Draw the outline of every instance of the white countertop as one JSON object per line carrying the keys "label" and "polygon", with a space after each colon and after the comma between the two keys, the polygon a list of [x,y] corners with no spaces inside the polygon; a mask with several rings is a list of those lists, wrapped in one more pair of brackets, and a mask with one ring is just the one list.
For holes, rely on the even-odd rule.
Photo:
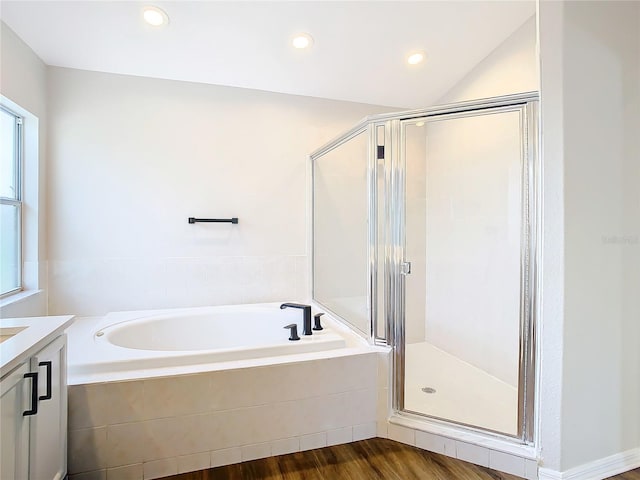
{"label": "white countertop", "polygon": [[0,343],[0,379],[31,356],[36,353],[61,334],[75,320],[71,314],[64,316],[55,316],[12,318],[0,319],[0,329],[26,328]]}

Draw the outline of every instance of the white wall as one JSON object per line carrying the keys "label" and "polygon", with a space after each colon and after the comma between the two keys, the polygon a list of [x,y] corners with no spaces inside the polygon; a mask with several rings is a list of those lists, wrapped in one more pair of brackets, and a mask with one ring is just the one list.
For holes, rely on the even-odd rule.
{"label": "white wall", "polygon": [[[630,450],[640,465],[640,305],[637,300],[640,287],[640,130],[640,2],[598,2],[541,3],[542,123],[545,145],[545,168],[554,174],[545,188],[545,213],[564,206],[564,316],[559,313],[543,317],[541,401],[541,442],[544,466],[551,470],[566,471]],[[545,218],[545,228],[555,231],[560,217]],[[544,312],[555,306],[558,296],[544,297]],[[555,354],[557,332],[562,334],[562,357]],[[563,197],[558,197],[558,182],[563,179]],[[545,259],[545,269],[561,257]],[[561,376],[559,382],[557,362],[561,362]],[[551,246],[551,256],[559,248]],[[557,152],[549,151],[552,144]]]}
{"label": "white wall", "polygon": [[[115,310],[304,299],[308,295],[306,238],[307,226],[307,155],[367,114],[386,111],[381,107],[200,84],[51,68],[49,90],[51,131],[49,188],[50,240],[50,309],[52,313],[99,314]],[[187,224],[187,217],[239,217],[239,224]]]}
{"label": "white wall", "polygon": [[[565,259],[565,315],[562,470],[635,447],[640,447],[640,366],[638,361],[640,312],[638,297],[640,290],[640,139],[640,2],[566,2],[565,7],[564,42],[564,71]],[[590,436],[582,426],[583,420],[591,416]]]}
{"label": "white wall", "polygon": [[448,91],[437,103],[443,104],[539,90],[538,89],[536,43],[536,18],[533,16],[518,29],[474,68],[461,80]]}
{"label": "white wall", "polygon": [[539,411],[537,436],[541,467],[560,471],[562,435],[561,427],[562,407],[564,284],[564,171],[563,159],[564,139],[562,134],[564,121],[563,114],[563,91],[561,87],[563,63],[562,41],[563,9],[562,3],[554,0],[545,0],[539,2],[538,25],[540,68],[540,95],[542,190],[542,269],[539,283],[541,288],[538,354],[537,358],[538,376],[537,394]]}
{"label": "white wall", "polygon": [[0,87],[2,94],[41,119],[45,119],[46,111],[46,66],[36,55],[7,25],[0,21],[1,49],[2,68],[0,75],[1,82]]}
{"label": "white wall", "polygon": [[45,156],[47,132],[46,116],[47,112],[46,91],[47,73],[45,65],[35,54],[15,33],[0,21],[0,94],[8,101],[6,105],[25,117],[24,131],[25,135],[24,147],[23,198],[25,205],[23,212],[23,260],[24,264],[23,279],[27,293],[21,293],[5,299],[0,303],[0,317],[35,316],[46,314],[46,252],[45,183],[46,165]]}

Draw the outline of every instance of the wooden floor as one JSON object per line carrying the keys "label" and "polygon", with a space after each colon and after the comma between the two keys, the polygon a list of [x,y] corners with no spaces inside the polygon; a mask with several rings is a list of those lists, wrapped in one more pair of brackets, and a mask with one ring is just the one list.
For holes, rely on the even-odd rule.
{"label": "wooden floor", "polygon": [[[173,480],[249,480],[256,479],[279,480],[409,480],[415,479],[428,480],[520,480],[515,476],[506,474],[419,449],[386,439],[376,438],[352,443],[258,460],[174,476],[166,478]],[[640,469],[610,478],[617,480],[640,480]]]}

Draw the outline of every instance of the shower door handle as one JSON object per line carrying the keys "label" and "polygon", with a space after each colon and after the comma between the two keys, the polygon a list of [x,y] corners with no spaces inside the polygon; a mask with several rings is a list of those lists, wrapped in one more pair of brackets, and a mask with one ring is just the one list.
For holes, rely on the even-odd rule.
{"label": "shower door handle", "polygon": [[400,267],[400,274],[405,276],[410,274],[411,272],[411,262],[401,262]]}

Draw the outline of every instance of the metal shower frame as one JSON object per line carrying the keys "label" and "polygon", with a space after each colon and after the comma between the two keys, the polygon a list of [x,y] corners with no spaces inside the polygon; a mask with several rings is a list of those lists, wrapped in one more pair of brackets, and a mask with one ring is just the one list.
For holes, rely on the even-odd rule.
{"label": "metal shower frame", "polygon": [[[538,106],[539,96],[536,91],[427,108],[366,117],[348,131],[311,153],[312,167],[319,158],[364,132],[368,134],[368,257],[367,300],[370,321],[368,339],[372,344],[393,346],[392,386],[393,390],[392,401],[394,412],[398,415],[416,419],[425,418],[437,422],[444,420],[404,410],[405,277],[407,273],[405,226],[405,171],[402,141],[405,123],[438,116],[472,116],[487,110],[521,111],[521,133],[523,139],[521,265],[520,298],[520,322],[518,435],[512,436],[446,420],[444,422],[524,444],[533,444],[535,425],[536,327],[538,323],[541,232],[540,228],[541,170],[539,159]],[[321,301],[312,293],[314,300],[325,308]],[[315,230],[312,223],[312,253]],[[312,280],[314,275],[312,259]]]}

